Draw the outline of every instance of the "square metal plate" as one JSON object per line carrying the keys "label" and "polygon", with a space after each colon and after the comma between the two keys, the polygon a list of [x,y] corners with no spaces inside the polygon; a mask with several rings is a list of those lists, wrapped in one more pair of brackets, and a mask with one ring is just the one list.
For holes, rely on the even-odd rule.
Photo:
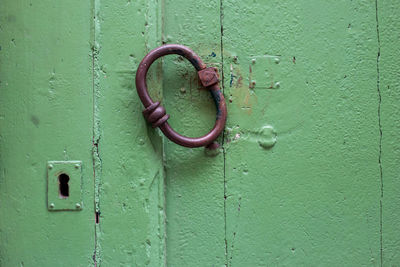
{"label": "square metal plate", "polygon": [[82,209],[82,169],[82,161],[48,161],[47,166],[47,206],[49,211],[58,211],[62,210],[67,211],[78,211]]}
{"label": "square metal plate", "polygon": [[255,56],[251,58],[249,68],[250,71],[249,76],[249,83],[250,81],[249,87],[252,89],[278,89],[280,86],[280,79],[282,76],[281,69],[279,65],[280,61],[280,56],[268,55],[263,55],[261,56]]}

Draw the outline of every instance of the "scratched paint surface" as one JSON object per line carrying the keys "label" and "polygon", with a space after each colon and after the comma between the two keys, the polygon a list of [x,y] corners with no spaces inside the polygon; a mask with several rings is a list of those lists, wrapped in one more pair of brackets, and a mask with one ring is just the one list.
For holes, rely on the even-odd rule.
{"label": "scratched paint surface", "polygon": [[[1,81],[0,88],[0,266],[93,266],[94,236],[92,141],[92,64],[90,47],[92,7],[89,1],[56,2],[52,1],[2,1],[0,12],[0,77]],[[81,160],[83,181],[83,210],[75,212],[48,212],[47,207],[46,165],[48,160]]]}
{"label": "scratched paint surface", "polygon": [[[225,202],[217,189],[213,194],[218,204],[211,206],[200,199],[192,188],[207,169],[196,170],[195,164],[189,164],[191,155],[184,154],[184,161],[179,161],[179,169],[168,162],[176,160],[184,153],[194,153],[167,143],[165,153],[167,159],[167,259],[171,266],[196,266],[200,261],[219,265],[216,236],[204,231],[218,227],[221,203],[224,207],[224,264],[231,266],[263,266],[268,265],[301,266],[325,265],[334,266],[374,265],[396,265],[396,212],[393,216],[394,205],[381,206],[382,181],[397,185],[399,178],[395,168],[399,152],[392,147],[399,124],[393,105],[399,98],[394,89],[387,105],[380,98],[384,98],[385,88],[378,89],[377,57],[379,49],[375,3],[366,1],[354,3],[343,1],[327,4],[305,1],[267,3],[260,1],[251,2],[222,0],[222,54],[216,52],[216,57],[223,66],[225,95],[229,102],[229,115],[224,141],[224,173],[214,173],[212,186],[224,179]],[[177,7],[165,11],[165,36],[168,43],[180,42],[191,46],[205,57],[209,54],[201,50],[213,45],[216,36],[211,34],[208,45],[196,39],[204,39],[201,21],[195,21],[188,7],[177,1]],[[198,99],[190,100],[190,105],[181,102],[182,94],[169,88],[188,87],[164,77],[164,96],[167,103],[178,110],[167,108],[172,117],[179,116],[178,126],[183,125],[179,130],[194,135],[202,132],[198,128],[203,123],[197,112]],[[393,52],[397,39],[386,30],[388,59]],[[394,83],[395,68],[390,61],[386,67],[388,71],[388,82]],[[380,140],[385,121],[391,138]],[[179,68],[166,62],[163,74],[175,71]],[[385,145],[387,143],[387,176],[381,174],[384,165]],[[389,190],[387,198],[396,200],[396,186]],[[204,6],[207,14],[214,14],[216,8],[207,2],[209,6]],[[211,210],[216,214],[203,223],[204,214]],[[203,247],[201,241],[205,235],[209,237],[209,247]],[[214,31],[216,21],[208,24],[208,31]],[[201,15],[203,11],[192,3],[188,3]],[[190,38],[186,38],[184,29],[191,29]],[[394,116],[378,114],[379,108]],[[211,107],[204,106],[203,111],[207,115]],[[394,9],[389,4],[382,13]]]}
{"label": "scratched paint surface", "polygon": [[[63,4],[46,1],[27,3],[9,0],[0,12],[0,80],[0,266],[13,266],[248,266],[396,266],[400,264],[399,247],[400,164],[399,117],[400,90],[398,65],[400,36],[399,4],[395,1],[336,1],[329,3],[318,1],[236,1],[155,0],[116,1],[95,0],[90,3]],[[218,68],[228,106],[228,120],[224,136],[219,139],[224,148],[215,152],[180,147],[164,138],[145,123],[141,113],[142,107],[134,86],[135,71],[144,54],[163,43],[177,43],[189,46],[209,64]],[[151,66],[148,81],[151,97],[161,101],[170,115],[169,123],[179,132],[189,136],[204,135],[214,124],[215,108],[208,92],[200,91],[194,68],[181,57],[169,56]],[[67,159],[83,161],[83,211],[49,213],[46,208],[46,161]]]}
{"label": "scratched paint surface", "polygon": [[[223,266],[225,261],[224,220],[224,186],[223,167],[224,161],[222,153],[212,157],[205,153],[204,148],[190,149],[178,146],[165,139],[166,201],[167,233],[167,262],[169,266]],[[193,137],[204,135],[214,126],[216,111],[215,106],[209,92],[199,90],[200,86],[193,66],[185,60],[175,56],[170,56],[163,61],[163,102],[168,113],[171,117],[168,122],[181,134]],[[179,43],[190,47],[202,58],[204,62],[221,69],[220,10],[218,1],[175,0],[165,2],[164,17],[164,42],[169,43]]]}
{"label": "scratched paint surface", "polygon": [[[137,96],[134,84],[135,72],[139,63],[149,49],[161,45],[160,32],[161,22],[157,20],[161,5],[156,1],[95,1],[96,19],[95,44],[96,49],[95,62],[95,118],[97,123],[95,127],[96,139],[98,143],[98,155],[99,165],[96,169],[97,200],[96,205],[100,214],[97,230],[96,263],[103,266],[162,266],[165,260],[164,247],[165,236],[164,231],[164,172],[162,166],[162,140],[152,128],[147,126],[142,115],[142,106]],[[148,80],[149,86],[159,93],[161,77],[155,72],[156,66]]]}
{"label": "scratched paint surface", "polygon": [[[396,209],[390,204],[392,199],[398,201],[394,187],[389,190],[387,204],[381,207],[382,180],[394,185],[399,183],[398,167],[393,166],[399,159],[398,151],[389,145],[399,139],[392,134],[398,130],[399,124],[393,105],[399,99],[398,91],[389,96],[390,91],[381,84],[378,89],[377,57],[379,49],[375,3],[371,1],[337,1],[329,3],[314,1],[291,1],[255,2],[223,0],[223,34],[225,93],[231,100],[229,106],[228,132],[225,140],[226,214],[227,265],[232,266],[318,266],[399,265],[394,252],[398,247],[397,219],[390,214]],[[398,88],[398,81],[393,80],[397,70],[390,61],[393,56],[395,40],[387,27],[393,28],[386,18],[386,25],[381,25],[385,30],[386,62],[382,62],[386,71],[387,84]],[[272,86],[258,86],[260,78],[250,80],[255,71],[259,78],[262,73]],[[275,131],[261,134],[263,127],[272,127]],[[383,17],[392,8],[389,4],[383,8]],[[259,62],[262,57],[273,59],[269,62]],[[228,75],[234,77],[232,82],[226,79]],[[266,141],[269,146],[262,146],[260,142]],[[390,232],[381,239],[386,229]],[[385,154],[388,162],[385,169]],[[393,20],[396,16],[387,14]],[[389,132],[385,136],[385,126]]]}
{"label": "scratched paint surface", "polygon": [[397,1],[378,1],[378,16],[379,26],[378,30],[379,34],[379,48],[380,57],[378,58],[379,84],[380,97],[379,106],[380,122],[382,133],[381,138],[381,156],[382,186],[382,245],[383,250],[382,254],[384,266],[394,266],[399,265],[400,261],[399,246],[400,242],[399,225],[400,212],[399,208],[400,204],[400,196],[399,192],[400,184],[400,144],[399,140],[400,124],[400,112],[399,108],[400,98],[400,76],[397,57],[400,58],[400,36],[399,32],[400,26],[400,21],[397,15],[400,11],[400,7]]}

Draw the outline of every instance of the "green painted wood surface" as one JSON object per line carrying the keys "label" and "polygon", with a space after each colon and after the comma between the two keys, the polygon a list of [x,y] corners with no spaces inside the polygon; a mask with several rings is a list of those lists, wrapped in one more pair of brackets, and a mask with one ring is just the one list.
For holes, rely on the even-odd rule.
{"label": "green painted wood surface", "polygon": [[399,192],[400,184],[400,143],[398,142],[400,129],[400,111],[399,107],[400,99],[400,80],[399,65],[396,59],[400,56],[400,50],[399,46],[400,40],[400,21],[397,15],[400,11],[400,4],[396,1],[378,1],[377,10],[378,31],[379,35],[378,46],[380,55],[377,59],[378,82],[377,84],[380,94],[378,110],[380,115],[381,137],[380,155],[382,184],[381,198],[382,218],[382,256],[384,266],[395,266],[400,264],[399,243],[400,245],[399,225],[400,211],[398,207],[400,206],[400,196]]}
{"label": "green painted wood surface", "polygon": [[[400,55],[399,4],[395,1],[233,1],[156,0],[116,1],[95,0],[90,3],[59,4],[46,1],[28,3],[8,1],[1,10],[0,63],[0,266],[51,266],[351,266],[399,266],[399,196],[400,176],[399,117],[400,89],[397,59]],[[228,120],[225,134],[218,140],[224,147],[216,154],[202,148],[188,149],[175,145],[145,123],[134,83],[135,70],[145,54],[163,43],[178,43],[189,46],[209,64],[219,69],[225,96],[228,102]],[[189,63],[177,56],[169,56],[151,66],[148,82],[152,97],[162,101],[171,117],[169,121],[177,131],[190,136],[201,136],[213,126],[215,110],[208,92],[200,91],[195,71]],[[49,213],[46,208],[46,161],[67,159],[83,161],[84,209],[80,212]]]}
{"label": "green painted wood surface", "polygon": [[[224,1],[224,62],[225,72],[235,75],[232,85],[225,79],[226,94],[232,97],[228,126],[231,130],[227,137],[226,150],[227,223],[228,256],[227,261],[229,266],[259,266],[264,265],[301,266],[341,266],[380,265],[380,186],[378,103],[376,59],[378,49],[375,5],[372,1],[359,2],[337,1],[328,3],[304,1],[300,3],[293,1],[284,3],[277,1],[268,4],[268,8],[260,2],[247,6],[244,2]],[[254,89],[249,89],[250,67],[256,84]],[[259,26],[252,31],[247,31],[256,20]],[[275,134],[261,129],[266,126],[274,129]],[[230,53],[238,56],[238,63],[234,62]],[[253,11],[264,9],[264,14]],[[267,55],[267,60],[262,61],[262,55]],[[276,144],[272,146],[273,141],[276,137]],[[257,72],[262,68],[264,73]]]}
{"label": "green painted wood surface", "polygon": [[[223,266],[225,261],[225,246],[224,197],[224,161],[223,152],[212,158],[205,153],[204,148],[190,149],[178,146],[168,140],[165,141],[166,199],[167,231],[167,262],[169,266]],[[216,110],[208,91],[199,91],[200,86],[193,66],[185,60],[176,56],[170,56],[163,61],[163,102],[168,113],[171,117],[168,122],[180,133],[194,137],[204,135],[214,126]],[[220,10],[218,1],[210,1],[183,0],[179,1],[166,1],[164,12],[164,43],[179,43],[191,47],[205,62],[221,69]]]}
{"label": "green painted wood surface", "polygon": [[[92,89],[91,28],[92,6],[90,2],[82,1],[56,2],[52,1],[2,1],[0,11],[0,145],[0,266],[93,266],[92,256],[94,249],[93,173],[92,160],[92,132],[93,118]],[[71,212],[50,212],[47,209],[46,169],[48,160],[81,160],[83,180],[83,210]]]}
{"label": "green painted wood surface", "polygon": [[[101,215],[96,233],[97,240],[96,259],[97,264],[103,266],[162,266],[165,260],[164,245],[165,240],[164,225],[164,172],[162,162],[162,140],[154,130],[147,127],[142,115],[142,106],[138,98],[134,84],[134,75],[140,61],[151,48],[159,46],[161,42],[159,29],[161,25],[157,20],[159,5],[156,1],[109,2],[95,1],[96,16],[95,47],[96,51],[94,59],[96,73],[95,78],[95,138],[98,142],[98,155],[99,165],[96,169],[96,179],[98,188],[96,204]],[[160,87],[160,76],[154,75],[149,78],[149,85],[156,89]]]}

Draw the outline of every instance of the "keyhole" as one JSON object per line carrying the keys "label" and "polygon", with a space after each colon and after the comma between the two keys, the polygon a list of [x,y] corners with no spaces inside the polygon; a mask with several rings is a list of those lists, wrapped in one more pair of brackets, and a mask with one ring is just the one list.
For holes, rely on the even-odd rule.
{"label": "keyhole", "polygon": [[68,198],[69,196],[69,187],[68,183],[70,179],[70,178],[67,174],[63,173],[58,176],[59,184],[59,197],[62,198]]}

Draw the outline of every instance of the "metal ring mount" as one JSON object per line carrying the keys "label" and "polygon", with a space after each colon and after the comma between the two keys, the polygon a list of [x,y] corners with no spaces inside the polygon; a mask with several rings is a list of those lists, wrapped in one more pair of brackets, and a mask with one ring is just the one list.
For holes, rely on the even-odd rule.
{"label": "metal ring mount", "polygon": [[[190,49],[184,46],[175,44],[170,44],[161,46],[149,52],[140,63],[136,73],[136,86],[139,97],[145,108],[143,114],[147,121],[154,127],[159,127],[166,137],[179,145],[192,148],[196,147],[207,146],[213,143],[223,130],[225,126],[227,114],[227,110],[225,100],[219,85],[217,69],[209,67],[208,69],[201,59]],[[194,138],[184,136],[174,131],[167,121],[169,116],[166,112],[165,108],[160,105],[160,102],[153,102],[148,93],[146,80],[147,72],[151,65],[156,59],[169,54],[176,54],[184,57],[189,60],[198,72],[199,78],[203,86],[207,88],[210,92],[216,105],[217,113],[215,125],[211,131],[202,137]]]}

